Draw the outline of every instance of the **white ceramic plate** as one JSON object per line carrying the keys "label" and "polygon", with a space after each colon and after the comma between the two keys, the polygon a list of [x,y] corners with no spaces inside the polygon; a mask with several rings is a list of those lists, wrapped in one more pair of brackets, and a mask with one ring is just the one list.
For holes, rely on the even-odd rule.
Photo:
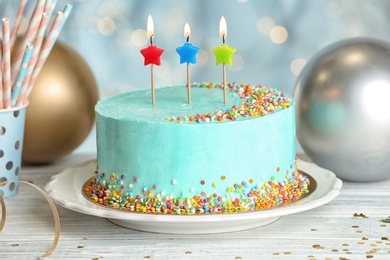
{"label": "white ceramic plate", "polygon": [[260,211],[241,213],[210,215],[159,215],[125,212],[108,208],[94,203],[85,198],[82,192],[82,188],[86,181],[93,177],[95,169],[95,165],[93,161],[84,162],[83,164],[69,168],[58,174],[52,177],[51,181],[44,188],[54,202],[68,209],[90,215],[107,218],[114,223],[127,228],[151,232],[178,234],[195,234],[218,233],[243,230],[262,226],[273,222],[282,216],[293,214],[315,208],[325,204],[336,198],[340,192],[342,185],[342,181],[335,176],[335,174],[314,164],[299,160],[298,165],[299,170],[311,176],[317,184],[317,187],[306,197],[290,204]]}

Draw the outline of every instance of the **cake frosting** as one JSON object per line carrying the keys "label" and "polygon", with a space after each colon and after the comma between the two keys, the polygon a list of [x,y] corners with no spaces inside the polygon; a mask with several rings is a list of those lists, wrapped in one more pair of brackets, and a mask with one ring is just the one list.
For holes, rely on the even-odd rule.
{"label": "cake frosting", "polygon": [[223,92],[220,86],[212,83],[195,83],[191,89],[191,104],[187,103],[187,88],[183,86],[160,87],[155,90],[156,104],[151,106],[150,90],[138,90],[125,93],[100,101],[96,106],[97,160],[96,179],[90,185],[88,189],[94,201],[118,209],[148,213],[187,214],[237,212],[257,210],[285,204],[294,200],[307,191],[308,179],[297,171],[295,147],[295,106],[293,98],[275,89],[245,84],[228,84],[227,103],[223,103]]}

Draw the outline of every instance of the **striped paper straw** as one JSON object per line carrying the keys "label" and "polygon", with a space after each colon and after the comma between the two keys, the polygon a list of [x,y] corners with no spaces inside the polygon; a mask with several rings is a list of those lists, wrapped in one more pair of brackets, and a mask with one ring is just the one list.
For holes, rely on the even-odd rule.
{"label": "striped paper straw", "polygon": [[30,94],[32,89],[39,74],[47,58],[48,57],[53,46],[58,37],[59,33],[60,33],[59,28],[64,16],[63,12],[59,11],[56,16],[54,21],[50,29],[49,34],[46,38],[41,49],[38,60],[33,71],[27,91],[26,95],[26,99],[22,102],[26,102],[26,100]]}
{"label": "striped paper straw", "polygon": [[[2,73],[3,75],[2,70],[2,65],[0,65],[0,109],[3,109],[3,86]],[[0,64],[2,64],[2,51],[0,48]],[[0,38],[0,43],[2,43],[2,38]]]}
{"label": "striped paper straw", "polygon": [[52,0],[46,0],[44,8],[44,12],[48,14],[49,14],[51,8],[52,2]]}
{"label": "striped paper straw", "polygon": [[48,16],[49,22],[54,11],[57,4],[58,0],[52,0],[50,8],[51,9],[47,12],[45,8],[45,12],[49,13],[48,14]]}
{"label": "striped paper straw", "polygon": [[33,42],[38,30],[43,11],[44,11],[45,4],[46,0],[38,0],[36,5],[27,30],[24,35],[23,39],[12,63],[11,76],[11,82],[13,86],[21,66],[22,60],[24,53],[24,46],[28,43]]}
{"label": "striped paper straw", "polygon": [[25,95],[31,78],[32,73],[36,64],[38,60],[39,54],[43,40],[45,31],[48,23],[48,16],[45,12],[44,14],[43,12],[41,21],[39,27],[38,33],[35,39],[34,44],[33,51],[30,59],[28,64],[27,71],[24,78],[22,83],[22,87],[18,97],[16,105],[19,106],[23,104]]}
{"label": "striped paper straw", "polygon": [[19,71],[16,81],[15,85],[12,92],[12,106],[13,108],[16,104],[16,102],[20,92],[23,79],[27,70],[28,63],[30,58],[32,54],[33,46],[31,43],[27,43],[25,47],[25,50],[22,61],[21,68]]}
{"label": "striped paper straw", "polygon": [[61,31],[69,16],[72,10],[73,6],[70,4],[66,4],[66,5],[63,10],[64,18],[62,21],[58,30],[59,30],[59,32]]}
{"label": "striped paper straw", "polygon": [[24,12],[26,8],[28,1],[29,0],[21,0],[18,8],[15,20],[14,28],[13,26],[12,31],[10,38],[10,40],[11,52],[18,34],[19,29],[23,15]]}
{"label": "striped paper straw", "polygon": [[11,107],[11,80],[10,75],[11,73],[10,68],[11,64],[10,55],[10,32],[9,19],[7,18],[3,18],[2,21],[2,31],[3,35],[2,46],[2,56],[3,78],[3,108],[7,109]]}

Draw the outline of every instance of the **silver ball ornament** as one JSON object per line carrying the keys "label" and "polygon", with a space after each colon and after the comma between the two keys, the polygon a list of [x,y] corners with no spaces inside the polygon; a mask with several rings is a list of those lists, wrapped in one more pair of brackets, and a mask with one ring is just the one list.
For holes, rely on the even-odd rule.
{"label": "silver ball ornament", "polygon": [[297,129],[297,137],[303,149],[313,162],[332,171],[339,177],[345,180],[365,182],[372,181],[377,181],[390,178],[390,44],[381,40],[369,38],[352,38],[334,43],[322,49],[310,59],[301,72],[297,80],[294,91],[294,97],[296,101]]}

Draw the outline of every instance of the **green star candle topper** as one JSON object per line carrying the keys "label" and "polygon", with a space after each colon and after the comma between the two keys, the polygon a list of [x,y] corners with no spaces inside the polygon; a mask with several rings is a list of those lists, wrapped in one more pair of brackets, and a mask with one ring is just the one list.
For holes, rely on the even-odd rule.
{"label": "green star candle topper", "polygon": [[201,49],[189,43],[190,33],[190,28],[188,23],[186,23],[184,27],[184,36],[186,37],[186,41],[184,45],[180,47],[176,48],[176,52],[179,54],[180,58],[180,63],[187,63],[187,94],[188,104],[190,104],[191,100],[191,94],[190,89],[191,91],[190,80],[190,72],[189,65],[190,63],[195,64],[196,62],[196,55],[199,51]]}
{"label": "green star candle topper", "polygon": [[230,47],[226,44],[225,43],[225,39],[227,34],[227,30],[226,21],[224,17],[225,16],[222,16],[220,21],[219,32],[220,30],[220,35],[222,38],[223,43],[218,47],[213,49],[212,51],[216,57],[216,65],[223,64],[223,82],[224,104],[226,104],[226,64],[232,65],[232,57],[236,50],[235,48]]}

